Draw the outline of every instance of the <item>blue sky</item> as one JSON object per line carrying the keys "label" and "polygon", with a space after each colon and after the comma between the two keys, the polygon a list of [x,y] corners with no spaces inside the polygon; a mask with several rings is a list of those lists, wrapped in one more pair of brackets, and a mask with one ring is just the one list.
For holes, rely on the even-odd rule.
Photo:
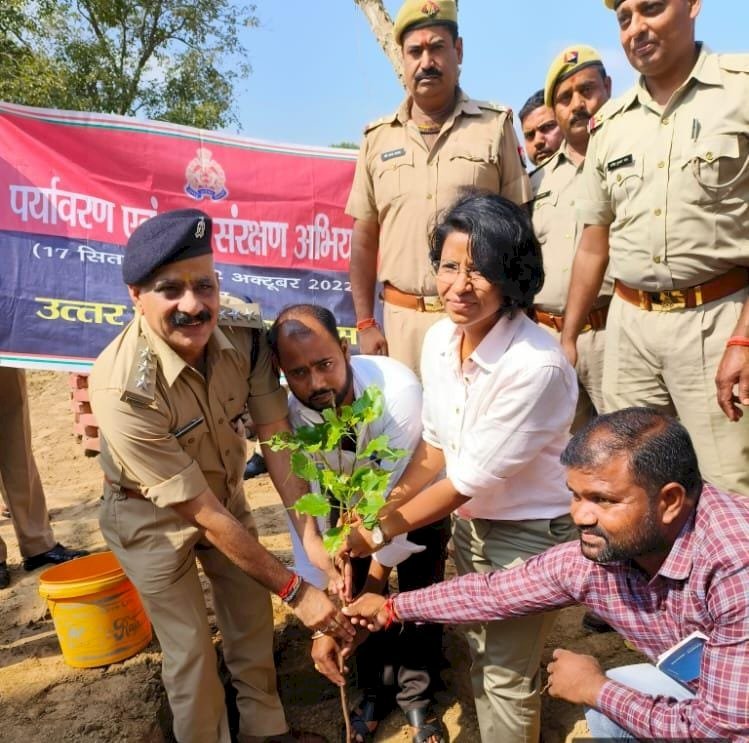
{"label": "blue sky", "polygon": [[[350,0],[257,0],[257,11],[262,27],[246,31],[245,39],[254,73],[238,86],[237,110],[242,128],[240,133],[249,138],[312,145],[327,145],[345,140],[359,141],[364,124],[395,109],[404,93],[359,8]],[[568,44],[585,43],[598,48],[614,81],[614,94],[625,91],[635,78],[620,48],[614,15],[604,7],[602,0],[542,0],[514,2],[507,0],[461,0],[459,23],[465,51],[460,84],[472,97],[500,102],[518,110],[530,94],[542,86],[550,60]],[[749,51],[749,0],[705,0],[697,24],[697,36],[717,52]],[[385,0],[393,17],[401,2]]]}

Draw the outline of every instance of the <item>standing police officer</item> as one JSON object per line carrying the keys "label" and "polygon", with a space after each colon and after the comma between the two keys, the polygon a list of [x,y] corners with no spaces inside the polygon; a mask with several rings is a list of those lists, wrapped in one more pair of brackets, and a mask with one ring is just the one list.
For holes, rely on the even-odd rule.
{"label": "standing police officer", "polygon": [[[323,592],[303,582],[260,545],[242,484],[246,445],[242,418],[249,411],[262,441],[278,430],[288,430],[286,396],[273,370],[258,306],[221,310],[212,254],[210,217],[195,208],[160,214],[141,225],[129,239],[123,263],[123,277],[136,310],[136,318],[97,358],[90,379],[91,401],[103,438],[100,461],[106,477],[100,517],[103,535],[139,592],[164,653],[162,676],[174,717],[174,733],[179,743],[229,743],[228,718],[195,560],[196,556],[211,584],[214,611],[223,639],[224,656],[237,694],[242,742],[292,741],[277,692],[273,656],[273,619],[268,589],[282,596],[305,625],[345,637],[353,634],[348,623]],[[287,507],[307,488],[289,474],[288,459],[278,453],[265,451],[269,471]]]}
{"label": "standing police officer", "polygon": [[[422,341],[429,327],[444,316],[428,254],[428,235],[434,216],[453,202],[461,187],[472,186],[487,189],[520,203],[528,202],[530,190],[513,127],[511,111],[504,106],[472,100],[459,88],[458,80],[464,45],[458,34],[456,5],[452,0],[406,0],[396,16],[393,33],[401,48],[408,97],[397,111],[367,126],[346,211],[354,220],[350,274],[361,351],[366,354],[388,353],[411,368],[418,376]],[[384,284],[384,336],[374,319],[375,285],[378,279]]]}
{"label": "standing police officer", "polygon": [[[558,121],[564,140],[556,153],[530,176],[534,197],[532,204],[534,230],[541,245],[546,278],[543,287],[536,296],[535,315],[537,321],[559,339],[564,321],[572,266],[582,227],[576,219],[575,210],[589,138],[588,121],[610,97],[611,81],[596,50],[583,44],[565,48],[553,61],[548,71],[543,99]],[[602,389],[603,361],[606,315],[612,291],[611,280],[606,280],[586,321],[578,341],[578,355],[576,369],[580,385],[576,413],[572,428],[573,433],[603,408]]]}
{"label": "standing police officer", "polygon": [[635,404],[675,411],[692,436],[705,479],[725,489],[749,495],[749,419],[738,406],[749,404],[749,243],[749,54],[717,55],[695,40],[695,22],[701,6],[700,0],[605,0],[606,6],[615,11],[624,52],[641,77],[632,90],[608,104],[595,116],[584,172],[584,196],[578,203],[580,220],[586,225],[575,260],[562,340],[569,359],[577,358],[575,343],[598,294],[608,262],[616,287],[608,318],[604,370],[604,397],[608,411]]}

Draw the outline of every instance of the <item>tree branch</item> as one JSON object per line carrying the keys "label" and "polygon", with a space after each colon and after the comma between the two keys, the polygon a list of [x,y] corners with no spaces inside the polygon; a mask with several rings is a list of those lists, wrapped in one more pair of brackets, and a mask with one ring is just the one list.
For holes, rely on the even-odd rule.
{"label": "tree branch", "polygon": [[365,16],[377,40],[391,64],[401,84],[404,85],[404,78],[401,52],[393,37],[393,22],[383,3],[383,0],[354,0],[355,4],[359,7]]}

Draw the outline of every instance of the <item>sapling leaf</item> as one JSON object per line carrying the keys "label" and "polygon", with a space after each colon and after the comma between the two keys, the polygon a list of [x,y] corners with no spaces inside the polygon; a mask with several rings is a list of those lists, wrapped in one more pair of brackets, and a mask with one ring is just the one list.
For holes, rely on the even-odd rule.
{"label": "sapling leaf", "polygon": [[379,512],[386,502],[384,496],[379,493],[374,493],[362,498],[357,504],[356,509],[357,513],[361,518],[366,528],[371,529],[377,521],[377,517]]}
{"label": "sapling leaf", "polygon": [[371,440],[370,440],[366,447],[359,455],[362,458],[368,458],[374,454],[378,454],[381,450],[388,451],[389,437],[385,434],[383,434]]}
{"label": "sapling leaf", "polygon": [[337,553],[344,544],[347,537],[350,531],[350,526],[347,524],[346,524],[328,529],[323,536],[323,545],[327,552],[332,555]]}
{"label": "sapling leaf", "polygon": [[293,434],[287,431],[283,431],[273,435],[270,440],[263,442],[273,451],[289,450],[294,451],[298,450],[300,448],[300,444],[296,439]]}
{"label": "sapling leaf", "polygon": [[327,499],[324,495],[313,493],[307,493],[296,501],[292,507],[296,512],[316,517],[323,517],[328,515],[331,510],[331,506]]}
{"label": "sapling leaf", "polygon": [[319,480],[320,476],[318,468],[314,462],[310,459],[301,451],[294,451],[291,456],[291,464],[292,472],[297,476],[309,482],[315,482]]}
{"label": "sapling leaf", "polygon": [[382,461],[396,461],[410,455],[410,451],[403,449],[394,449],[384,448],[378,452],[378,458]]}

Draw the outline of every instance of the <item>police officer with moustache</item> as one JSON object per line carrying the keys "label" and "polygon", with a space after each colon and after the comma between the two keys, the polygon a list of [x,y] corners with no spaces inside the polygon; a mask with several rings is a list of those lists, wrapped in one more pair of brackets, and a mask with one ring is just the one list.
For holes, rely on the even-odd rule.
{"label": "police officer with moustache", "polygon": [[[242,484],[246,446],[242,419],[249,411],[262,441],[288,426],[286,396],[273,369],[258,306],[221,309],[211,246],[211,218],[197,209],[186,209],[160,214],[141,225],[129,238],[123,263],[123,274],[137,317],[97,358],[89,381],[92,404],[103,438],[100,461],[106,477],[99,522],[106,541],[138,590],[163,650],[162,676],[174,717],[174,734],[180,743],[226,743],[230,740],[224,697],[196,565],[196,556],[211,584],[213,604],[240,713],[240,740],[248,742],[297,740],[289,730],[277,692],[273,654],[273,620],[269,590],[279,594],[306,626],[346,638],[352,635],[343,616],[323,592],[303,582],[260,545]],[[307,487],[290,475],[288,460],[283,454],[265,451],[269,471],[287,508]],[[312,519],[297,522],[309,553],[320,567],[330,567]],[[306,734],[302,739],[321,740]]]}
{"label": "police officer with moustache", "polygon": [[[532,202],[534,230],[541,246],[546,274],[544,285],[536,296],[535,319],[559,340],[564,320],[572,266],[582,227],[576,219],[575,210],[589,138],[588,121],[610,97],[611,81],[606,74],[601,57],[595,49],[581,44],[565,48],[553,61],[547,74],[544,94],[546,103],[553,111],[565,138],[561,147],[547,162],[530,175],[534,197]],[[610,280],[606,279],[578,339],[578,355],[576,369],[580,385],[577,409],[572,428],[573,432],[603,408],[602,383],[606,314],[613,287]]]}
{"label": "police officer with moustache", "polygon": [[579,334],[597,298],[607,265],[616,287],[607,322],[603,388],[606,409],[613,410],[630,405],[645,405],[676,412],[692,436],[705,477],[722,488],[749,495],[749,420],[740,406],[749,404],[749,139],[749,54],[713,54],[703,43],[695,41],[695,24],[702,0],[603,0],[615,14],[624,51],[641,78],[631,90],[603,107],[591,122],[591,138],[584,169],[582,198],[578,202],[578,217],[586,225],[575,259],[562,339],[568,358],[577,359]]}
{"label": "police officer with moustache", "polygon": [[[402,52],[407,97],[397,111],[366,126],[346,213],[354,218],[350,275],[360,348],[364,354],[389,354],[418,373],[422,342],[427,329],[444,316],[428,256],[428,235],[435,216],[453,202],[462,186],[484,188],[522,204],[529,200],[530,190],[508,107],[471,99],[458,87],[459,68],[463,55],[463,41],[458,35],[456,4],[451,0],[406,0],[395,18],[393,34]],[[374,318],[376,280],[383,282],[384,335]]]}

